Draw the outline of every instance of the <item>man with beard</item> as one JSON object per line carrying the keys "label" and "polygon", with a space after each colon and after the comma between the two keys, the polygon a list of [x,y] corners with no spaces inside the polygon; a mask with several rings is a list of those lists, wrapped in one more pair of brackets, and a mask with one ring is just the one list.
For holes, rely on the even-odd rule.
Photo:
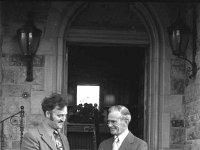
{"label": "man with beard", "polygon": [[45,117],[43,122],[34,128],[30,129],[29,128],[29,132],[25,133],[22,143],[21,150],[70,150],[69,144],[67,139],[65,135],[60,132],[63,126],[66,119],[67,111],[67,106],[66,102],[63,97],[59,94],[54,94],[49,97],[44,98],[44,99],[41,105],[42,105],[42,109]]}
{"label": "man with beard", "polygon": [[107,124],[110,130],[110,132],[113,136],[113,137],[103,141],[104,142],[100,143],[98,150],[147,150],[147,143],[141,139],[140,139],[132,134],[128,129],[128,126],[131,120],[131,115],[128,109],[124,106],[120,105],[115,105],[117,106],[112,106],[108,111],[108,115]]}

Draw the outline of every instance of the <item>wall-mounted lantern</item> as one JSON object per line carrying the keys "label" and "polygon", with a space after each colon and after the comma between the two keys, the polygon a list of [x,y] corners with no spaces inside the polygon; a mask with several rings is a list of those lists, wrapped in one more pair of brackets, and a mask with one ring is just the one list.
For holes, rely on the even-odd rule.
{"label": "wall-mounted lantern", "polygon": [[40,40],[40,36],[41,36],[42,32],[41,30],[36,28],[33,23],[33,16],[31,12],[28,13],[28,18],[26,23],[21,28],[17,30],[17,37],[21,51],[22,51],[23,57],[22,57],[23,59],[26,63],[27,74],[26,81],[30,81],[29,82],[33,81],[33,60],[39,45]]}
{"label": "wall-mounted lantern", "polygon": [[[179,58],[184,60],[190,64],[190,66],[187,71],[188,73],[189,71],[189,78],[191,78],[195,77],[198,69],[195,61],[196,51],[196,32],[197,34],[196,27],[196,9],[194,6],[193,11],[193,31],[191,32],[191,30],[190,29],[185,23],[182,19],[179,12],[178,16],[175,22],[170,26],[168,28],[169,39],[170,45],[172,49],[172,54],[178,57]],[[193,49],[192,56],[192,61],[188,60],[186,56],[186,52],[187,46],[192,32],[192,49]]]}

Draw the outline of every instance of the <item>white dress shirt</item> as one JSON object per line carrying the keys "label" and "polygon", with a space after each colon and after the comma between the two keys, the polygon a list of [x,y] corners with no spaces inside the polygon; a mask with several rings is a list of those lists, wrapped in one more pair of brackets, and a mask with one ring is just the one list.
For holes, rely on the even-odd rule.
{"label": "white dress shirt", "polygon": [[123,134],[118,135],[119,141],[117,145],[118,145],[118,149],[119,148],[126,137],[128,135],[129,131],[128,129],[126,130],[122,133]]}

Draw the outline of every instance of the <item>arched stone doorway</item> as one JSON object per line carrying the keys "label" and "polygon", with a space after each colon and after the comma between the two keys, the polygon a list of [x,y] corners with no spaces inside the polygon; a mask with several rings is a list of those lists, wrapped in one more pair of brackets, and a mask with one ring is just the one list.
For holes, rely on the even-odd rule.
{"label": "arched stone doorway", "polygon": [[[163,72],[164,66],[163,68],[164,60],[164,43],[163,36],[164,34],[157,17],[149,5],[144,4],[140,3],[130,3],[130,8],[133,12],[137,13],[140,18],[143,22],[146,29],[148,33],[149,39],[149,55],[146,63],[147,63],[145,83],[146,84],[145,93],[145,98],[147,102],[145,106],[147,113],[145,120],[145,123],[147,126],[145,133],[146,139],[149,145],[149,149],[154,150],[162,148],[162,114],[163,92],[164,87],[163,84]],[[67,75],[68,71],[67,64],[67,50],[66,46],[67,38],[67,32],[70,26],[71,22],[78,12],[79,13],[88,4],[79,2],[70,5],[70,7],[63,11],[64,15],[66,11],[67,16],[63,15],[63,20],[61,22],[61,26],[59,30],[58,41],[57,67],[57,91],[63,91],[61,92],[67,91]]]}

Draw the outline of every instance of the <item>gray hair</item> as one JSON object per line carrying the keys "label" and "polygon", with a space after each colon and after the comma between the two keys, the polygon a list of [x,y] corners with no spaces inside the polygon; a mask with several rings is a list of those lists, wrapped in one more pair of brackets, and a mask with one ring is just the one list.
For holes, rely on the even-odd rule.
{"label": "gray hair", "polygon": [[129,108],[124,107],[126,106],[120,105],[116,105],[111,107],[108,109],[108,111],[109,113],[113,111],[117,111],[121,113],[122,117],[121,119],[127,120],[129,125],[130,121],[131,121],[131,115],[128,109]]}

